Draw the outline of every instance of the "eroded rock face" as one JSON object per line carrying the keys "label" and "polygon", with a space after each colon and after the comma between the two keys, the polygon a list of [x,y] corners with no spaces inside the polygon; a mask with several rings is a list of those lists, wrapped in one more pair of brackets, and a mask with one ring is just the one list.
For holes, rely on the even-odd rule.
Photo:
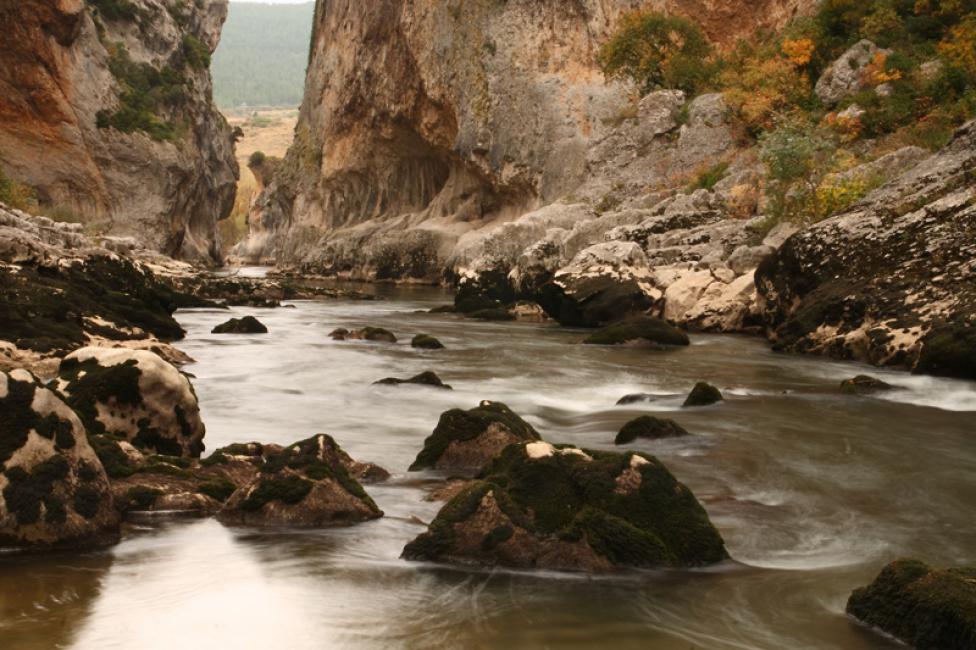
{"label": "eroded rock face", "polygon": [[205,432],[196,396],[189,379],[173,366],[150,351],[88,347],[81,349],[65,357],[61,364],[56,386],[82,418],[90,434],[119,437],[142,449],[172,456],[199,457],[204,448],[203,440]]}
{"label": "eroded rock face", "polygon": [[472,475],[479,471],[508,445],[519,442],[539,440],[540,436],[536,430],[505,405],[498,402],[483,401],[479,406],[468,411],[453,409],[442,414],[436,428],[424,442],[423,448],[409,470],[434,469]]}
{"label": "eroded rock face", "polygon": [[8,374],[0,371],[0,548],[27,550],[76,549],[116,542],[119,534],[119,518],[115,511],[109,483],[101,464],[87,441],[85,427],[69,406],[26,371],[16,370]]}
{"label": "eroded rock face", "polygon": [[426,532],[405,546],[403,557],[413,560],[573,571],[602,571],[623,567],[684,567],[714,564],[728,558],[723,541],[694,495],[653,457],[637,453],[614,454],[553,445],[542,441],[510,445],[483,473],[482,478],[464,489],[444,506]]}
{"label": "eroded rock face", "polygon": [[976,160],[976,121],[959,128],[954,139],[945,149],[878,189],[845,212],[793,235],[778,251],[763,262],[755,276],[771,338],[782,349],[911,368],[919,372],[976,379],[976,203],[976,183],[972,183]]}
{"label": "eroded rock face", "polygon": [[109,228],[113,234],[134,237],[165,253],[198,261],[219,260],[216,223],[232,210],[238,173],[231,130],[211,101],[209,54],[216,48],[227,9],[226,0],[172,3],[149,0],[118,2],[25,0],[2,3],[0,19],[6,30],[0,53],[0,168],[7,176],[35,187],[41,203],[72,212]]}
{"label": "eroded rock face", "polygon": [[934,569],[916,560],[899,560],[887,565],[873,583],[853,592],[847,603],[847,613],[865,624],[879,629],[918,650],[961,650],[976,647],[976,567]]}
{"label": "eroded rock face", "polygon": [[[645,5],[631,0],[466,2],[456,6],[433,0],[338,1],[318,2],[306,93],[294,145],[259,203],[265,207],[250,254],[338,274],[380,278],[440,279],[445,265],[460,273],[480,252],[470,250],[468,237],[577,193],[591,206],[620,202],[616,195],[647,187],[668,173],[672,161],[691,172],[731,146],[731,138],[714,117],[722,109],[721,97],[712,94],[692,107],[687,131],[674,119],[685,98],[669,90],[646,100],[633,97],[625,85],[606,82],[595,63],[595,54],[623,13]],[[815,4],[807,0],[768,0],[752,3],[664,0],[655,8],[693,15],[715,39],[729,43],[761,26],[776,27]],[[540,232],[520,248],[543,238]],[[490,263],[496,251],[485,249]]]}
{"label": "eroded rock face", "polygon": [[834,105],[844,98],[856,93],[865,86],[864,70],[880,53],[883,57],[891,51],[878,48],[871,40],[863,39],[852,46],[826,69],[815,86],[815,92],[825,105]]}
{"label": "eroded rock face", "polygon": [[366,493],[347,468],[351,460],[330,436],[319,434],[266,457],[256,478],[233,494],[218,514],[218,519],[224,523],[233,525],[318,527],[348,525],[381,517],[383,513]]}

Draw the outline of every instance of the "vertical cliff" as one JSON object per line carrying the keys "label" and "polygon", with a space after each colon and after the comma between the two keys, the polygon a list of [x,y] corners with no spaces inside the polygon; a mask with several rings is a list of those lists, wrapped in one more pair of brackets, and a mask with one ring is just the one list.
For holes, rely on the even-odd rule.
{"label": "vertical cliff", "polygon": [[0,3],[0,20],[6,33],[0,44],[0,172],[34,188],[41,206],[71,213],[114,234],[134,236],[170,255],[200,261],[217,261],[216,222],[227,216],[232,208],[238,174],[231,129],[212,103],[208,58],[217,45],[227,10],[227,0],[22,0]]}
{"label": "vertical cliff", "polygon": [[276,257],[282,264],[304,263],[322,270],[376,277],[436,277],[465,233],[492,226],[576,192],[592,175],[595,148],[605,141],[623,116],[637,108],[629,88],[607,83],[595,64],[595,54],[624,11],[649,7],[688,14],[700,22],[714,40],[728,43],[763,26],[780,26],[812,1],[781,0],[741,3],[724,0],[522,0],[376,1],[320,0],[317,6],[305,97],[294,144],[273,184],[260,200],[261,216],[253,221],[257,235],[238,249],[245,257]]}

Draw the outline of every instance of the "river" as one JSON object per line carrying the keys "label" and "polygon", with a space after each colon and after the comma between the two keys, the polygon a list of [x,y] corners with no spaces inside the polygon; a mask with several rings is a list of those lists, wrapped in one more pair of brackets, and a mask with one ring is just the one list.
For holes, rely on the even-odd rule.
{"label": "river", "polygon": [[[189,334],[179,346],[198,361],[190,367],[207,427],[208,450],[239,441],[290,443],[319,432],[331,433],[354,458],[378,463],[394,473],[391,482],[366,487],[387,516],[353,528],[310,531],[228,529],[213,520],[148,520],[126,524],[122,544],[99,553],[0,558],[0,649],[70,648],[99,650],[403,648],[636,648],[677,649],[812,648],[875,649],[901,647],[849,620],[842,611],[851,589],[867,583],[892,559],[910,555],[936,565],[976,564],[976,384],[922,377],[814,358],[775,354],[763,340],[739,336],[693,335],[691,348],[663,351],[579,346],[583,332],[547,324],[478,322],[424,312],[450,298],[437,288],[371,287],[383,300],[295,302],[295,308],[231,310],[232,315],[254,314],[271,329],[267,336],[212,336],[209,329],[230,317],[225,310],[187,310],[176,315]],[[439,508],[423,498],[433,476],[405,472],[444,409],[472,407],[485,398],[507,403],[551,441],[609,450],[619,426],[643,412],[664,414],[694,433],[694,437],[633,445],[660,458],[703,502],[736,561],[701,571],[635,572],[607,576],[466,570],[402,562],[398,554]],[[401,337],[398,345],[330,341],[331,329],[364,325],[385,326]],[[879,398],[842,395],[840,380],[866,371],[900,388]],[[681,410],[682,398],[699,379],[719,385],[728,399],[718,406]],[[430,368],[455,387],[453,392],[418,387],[370,385],[387,376],[407,377]],[[438,337],[448,349],[434,352],[413,350],[408,339],[421,331]],[[656,395],[652,402],[615,407],[618,398],[635,391]]]}

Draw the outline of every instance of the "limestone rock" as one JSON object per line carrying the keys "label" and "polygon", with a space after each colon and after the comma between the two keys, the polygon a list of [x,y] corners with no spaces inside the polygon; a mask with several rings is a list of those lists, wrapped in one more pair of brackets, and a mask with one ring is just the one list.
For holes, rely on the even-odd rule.
{"label": "limestone rock", "polygon": [[97,457],[88,442],[84,425],[68,405],[23,369],[8,373],[0,372],[0,549],[43,550],[87,548],[117,541],[119,534],[119,518],[115,511],[107,477]]}
{"label": "limestone rock", "polygon": [[266,458],[255,480],[233,493],[218,514],[219,521],[230,525],[263,526],[318,527],[348,525],[381,517],[383,513],[349,472],[344,461],[348,457],[330,436],[319,434],[311,438],[294,444]]}
{"label": "limestone rock", "polygon": [[834,105],[844,98],[854,94],[863,88],[864,80],[864,70],[874,59],[878,53],[888,53],[888,51],[879,49],[874,43],[865,38],[852,46],[825,70],[815,86],[815,94],[827,105]]}
{"label": "limestone rock", "polygon": [[540,436],[535,429],[502,403],[484,401],[477,407],[470,410],[453,409],[442,414],[434,431],[424,442],[423,448],[410,467],[410,471],[433,469],[474,475],[507,446],[517,442],[539,440]]}
{"label": "limestone rock", "polygon": [[81,349],[65,357],[60,366],[56,387],[64,395],[69,405],[77,411],[90,434],[121,437],[139,448],[173,456],[199,457],[204,448],[203,440],[205,432],[196,396],[188,378],[173,366],[152,352],[138,350],[95,348]]}
{"label": "limestone rock", "polygon": [[683,567],[711,565],[727,558],[723,540],[692,493],[653,457],[636,453],[615,454],[554,445],[541,441],[510,445],[477,480],[451,499],[440,511],[427,531],[404,547],[404,559],[520,568],[595,572],[627,567]]}

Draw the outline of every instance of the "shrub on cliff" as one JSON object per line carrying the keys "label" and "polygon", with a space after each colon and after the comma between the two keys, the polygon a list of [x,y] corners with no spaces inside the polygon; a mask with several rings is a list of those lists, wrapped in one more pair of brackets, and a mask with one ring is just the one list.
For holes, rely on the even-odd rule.
{"label": "shrub on cliff", "polygon": [[644,93],[661,88],[674,89],[695,92],[705,85],[714,75],[713,48],[699,26],[689,19],[679,16],[670,16],[657,12],[634,12],[623,17],[615,34],[600,50],[597,59],[607,77],[631,79]]}

